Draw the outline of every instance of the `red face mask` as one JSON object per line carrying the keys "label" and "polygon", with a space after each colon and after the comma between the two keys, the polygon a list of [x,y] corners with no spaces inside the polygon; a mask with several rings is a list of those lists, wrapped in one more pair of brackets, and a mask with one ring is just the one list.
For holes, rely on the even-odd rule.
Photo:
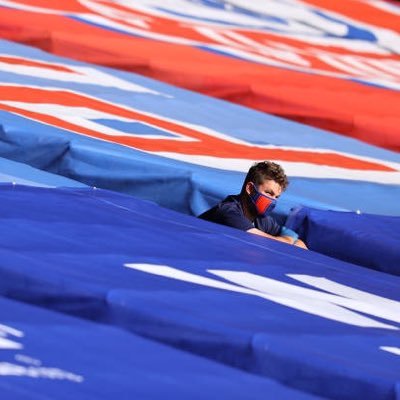
{"label": "red face mask", "polygon": [[277,203],[276,199],[273,198],[267,195],[260,193],[257,189],[255,185],[251,182],[252,187],[249,195],[256,209],[259,216],[264,216],[272,211],[275,207]]}

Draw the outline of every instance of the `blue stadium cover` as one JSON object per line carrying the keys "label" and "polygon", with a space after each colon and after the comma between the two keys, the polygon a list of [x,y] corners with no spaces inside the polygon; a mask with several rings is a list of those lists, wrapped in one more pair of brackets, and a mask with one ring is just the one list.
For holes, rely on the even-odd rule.
{"label": "blue stadium cover", "polygon": [[246,373],[166,346],[111,327],[81,320],[2,298],[0,298],[0,395],[3,400],[41,400],[45,399],[60,400],[80,399],[84,400],[135,399],[202,399],[215,397],[229,399],[264,399],[266,394],[277,399],[311,399],[315,397],[288,388],[271,380]]}
{"label": "blue stadium cover", "polygon": [[[319,254],[210,223],[123,195],[97,189],[51,189],[4,185],[0,189],[2,243],[0,247],[0,294],[6,297],[102,323],[106,323],[157,341],[233,366],[239,371],[245,371],[277,381],[298,390],[324,397],[342,399],[400,399],[400,278],[347,263]],[[84,374],[79,367],[54,361],[54,365],[78,375]],[[18,330],[24,330],[22,323],[14,324],[4,323]],[[124,344],[117,340],[118,352]]]}
{"label": "blue stadium cover", "polygon": [[382,216],[349,212],[341,212],[312,209],[305,206],[293,211],[286,222],[286,226],[296,230],[305,241],[310,249],[342,260],[389,273],[400,275],[400,217]]}
{"label": "blue stadium cover", "polygon": [[400,121],[399,93],[400,31],[398,2],[382,0],[261,0],[257,1],[235,0],[56,0],[0,0],[0,37],[38,47],[54,54],[92,63],[139,73],[189,89],[228,100],[265,112],[344,134],[395,151],[400,151],[400,138],[397,131]]}
{"label": "blue stadium cover", "polygon": [[0,183],[11,183],[42,187],[85,187],[86,185],[59,175],[46,172],[32,167],[26,164],[16,162],[6,159],[0,157]]}
{"label": "blue stadium cover", "polygon": [[291,179],[289,191],[282,199],[277,212],[285,215],[294,204],[338,210],[358,210],[377,214],[400,215],[400,155],[355,140],[206,97],[135,75],[67,60],[9,42],[0,41],[0,156],[17,161],[94,186],[125,192],[186,213],[199,214],[229,193],[237,193],[240,189],[244,173],[254,161],[269,159],[282,163]]}

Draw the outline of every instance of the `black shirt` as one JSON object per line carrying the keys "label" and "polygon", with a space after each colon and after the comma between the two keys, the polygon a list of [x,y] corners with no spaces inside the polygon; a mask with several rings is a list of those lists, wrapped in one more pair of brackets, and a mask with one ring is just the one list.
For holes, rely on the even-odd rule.
{"label": "black shirt", "polygon": [[209,210],[200,215],[199,218],[220,224],[230,226],[245,231],[254,228],[256,228],[264,232],[277,237],[280,234],[282,226],[278,224],[274,218],[270,216],[257,217],[254,222],[250,221],[245,215],[241,204],[239,195],[231,195]]}

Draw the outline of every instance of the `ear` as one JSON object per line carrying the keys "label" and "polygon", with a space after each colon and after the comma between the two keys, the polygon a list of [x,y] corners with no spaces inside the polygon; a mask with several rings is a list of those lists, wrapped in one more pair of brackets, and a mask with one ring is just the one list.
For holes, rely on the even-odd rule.
{"label": "ear", "polygon": [[246,192],[249,196],[252,191],[253,193],[253,188],[254,190],[252,182],[247,182],[245,189],[246,189]]}

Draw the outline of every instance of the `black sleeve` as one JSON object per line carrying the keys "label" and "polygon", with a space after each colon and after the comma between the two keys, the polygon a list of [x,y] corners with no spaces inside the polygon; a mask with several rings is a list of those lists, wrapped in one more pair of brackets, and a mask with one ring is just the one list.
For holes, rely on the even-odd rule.
{"label": "black sleeve", "polygon": [[266,217],[256,219],[256,227],[264,232],[273,236],[279,236],[281,231],[282,227],[274,218],[270,216],[266,216]]}
{"label": "black sleeve", "polygon": [[228,205],[221,205],[216,207],[215,207],[200,215],[199,217],[213,222],[228,226],[245,231],[255,227],[243,214],[239,208]]}

